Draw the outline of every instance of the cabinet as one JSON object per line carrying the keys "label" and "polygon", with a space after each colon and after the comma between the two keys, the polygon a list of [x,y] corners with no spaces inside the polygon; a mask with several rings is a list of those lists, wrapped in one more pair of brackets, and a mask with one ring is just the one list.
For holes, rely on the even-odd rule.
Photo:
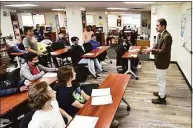
{"label": "cabinet", "polygon": [[56,40],[56,32],[45,32],[44,35],[49,38],[52,42],[55,42]]}

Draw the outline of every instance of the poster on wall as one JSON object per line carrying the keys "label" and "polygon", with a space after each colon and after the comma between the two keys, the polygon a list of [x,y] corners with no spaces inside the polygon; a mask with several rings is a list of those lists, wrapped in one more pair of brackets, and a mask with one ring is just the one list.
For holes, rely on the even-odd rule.
{"label": "poster on wall", "polygon": [[147,20],[142,20],[142,27],[147,27]]}

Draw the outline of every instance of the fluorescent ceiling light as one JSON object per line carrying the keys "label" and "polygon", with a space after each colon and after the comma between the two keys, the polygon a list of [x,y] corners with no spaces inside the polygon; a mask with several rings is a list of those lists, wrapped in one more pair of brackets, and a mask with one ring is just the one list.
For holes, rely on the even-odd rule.
{"label": "fluorescent ceiling light", "polygon": [[51,9],[54,11],[65,11],[65,9]]}
{"label": "fluorescent ceiling light", "polygon": [[154,2],[142,2],[138,1],[140,2],[124,2],[122,3],[129,4],[152,4]]}
{"label": "fluorescent ceiling light", "polygon": [[11,5],[6,5],[4,6],[15,7],[27,7],[38,6],[40,5],[28,4],[15,4]]}
{"label": "fluorescent ceiling light", "polygon": [[133,15],[131,14],[119,14],[121,15],[125,16],[123,15],[129,16]]}
{"label": "fluorescent ceiling light", "polygon": [[112,10],[128,10],[128,8],[116,8],[110,7],[105,9]]}
{"label": "fluorescent ceiling light", "polygon": [[123,14],[127,12],[110,12],[108,13],[117,14]]}

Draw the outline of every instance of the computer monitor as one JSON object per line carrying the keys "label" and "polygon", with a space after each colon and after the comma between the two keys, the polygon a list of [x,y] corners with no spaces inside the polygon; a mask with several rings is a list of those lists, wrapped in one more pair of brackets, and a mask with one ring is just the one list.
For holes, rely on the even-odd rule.
{"label": "computer monitor", "polygon": [[103,27],[96,27],[96,31],[99,32],[103,32]]}
{"label": "computer monitor", "polygon": [[52,32],[52,27],[46,27],[46,31],[51,32]]}

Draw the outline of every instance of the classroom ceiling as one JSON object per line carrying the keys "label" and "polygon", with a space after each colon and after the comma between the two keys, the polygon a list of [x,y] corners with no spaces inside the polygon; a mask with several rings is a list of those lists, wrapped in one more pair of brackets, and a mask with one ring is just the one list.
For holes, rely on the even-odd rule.
{"label": "classroom ceiling", "polygon": [[[46,11],[50,10],[54,8],[61,8],[77,6],[83,7],[87,10],[85,11],[104,11],[113,12],[113,11],[120,12],[118,11],[123,12],[123,10],[107,10],[106,8],[110,7],[115,8],[128,8],[128,10],[126,11],[124,10],[125,12],[130,11],[150,11],[151,9],[151,4],[154,4],[167,3],[165,2],[154,2],[146,4],[140,2],[138,3],[126,3],[128,4],[121,2],[60,2],[62,1],[58,2],[25,2],[19,1],[21,2],[1,2],[1,7],[4,8],[6,7],[3,5],[16,4],[33,4],[38,5],[40,6],[32,7],[7,7],[5,8],[10,8],[15,9],[18,11],[33,10]],[[168,3],[175,3],[173,2],[167,2]],[[131,9],[133,8],[138,8],[136,9]],[[137,9],[140,8],[142,9]]]}

